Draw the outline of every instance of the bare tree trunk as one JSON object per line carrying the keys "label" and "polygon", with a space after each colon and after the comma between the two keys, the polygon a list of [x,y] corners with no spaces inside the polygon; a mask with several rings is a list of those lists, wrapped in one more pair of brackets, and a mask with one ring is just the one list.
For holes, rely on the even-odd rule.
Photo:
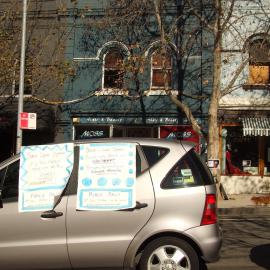
{"label": "bare tree trunk", "polygon": [[[207,153],[208,159],[219,159],[219,137],[218,118],[218,114],[219,100],[221,96],[221,82],[220,84],[221,76],[221,46],[222,36],[220,19],[221,13],[221,0],[215,0],[216,15],[216,19],[214,27],[214,35],[215,39],[214,44],[214,62],[213,69],[214,67],[213,74],[213,88],[211,96],[209,109],[208,114],[208,144]],[[220,172],[221,172],[220,168],[215,168],[211,170],[213,175],[216,180],[217,188],[217,193],[219,198],[222,198],[220,191]]]}
{"label": "bare tree trunk", "polygon": [[220,94],[220,84],[221,62],[221,57],[220,48],[218,45],[215,49],[214,56],[214,74],[213,89],[210,101],[210,103],[208,115],[208,128],[209,132],[208,137],[208,159],[217,159],[218,157],[218,150],[219,142],[218,121],[218,109]]}
{"label": "bare tree trunk", "polygon": [[218,120],[218,111],[219,101],[221,94],[220,86],[221,68],[221,35],[222,37],[220,20],[221,8],[221,0],[215,0],[216,19],[214,27],[214,38],[215,36],[214,45],[214,62],[213,69],[214,67],[213,74],[213,88],[211,96],[209,109],[208,116],[208,128],[209,132],[208,137],[208,159],[217,159],[219,151],[218,150],[219,143]]}
{"label": "bare tree trunk", "polygon": [[[219,159],[219,139],[218,116],[218,110],[220,91],[220,82],[221,62],[221,58],[220,49],[218,45],[215,50],[214,57],[214,81],[213,88],[208,114],[208,142],[207,153],[208,159]],[[211,169],[213,175],[216,180],[217,184],[218,198],[222,198],[220,191],[220,173],[221,171],[219,167]]]}
{"label": "bare tree trunk", "polygon": [[[165,91],[167,95],[168,95],[170,99],[186,116],[190,122],[192,126],[193,129],[199,134],[201,134],[201,128],[194,117],[191,110],[187,105],[183,103],[179,97],[172,95],[171,91],[169,90],[168,83],[168,73],[166,69],[165,68],[165,57],[167,49],[167,45],[165,37],[165,33],[162,21],[161,15],[161,11],[163,3],[162,0],[153,0],[153,2],[155,10],[155,14],[159,28],[161,41],[161,55],[164,56],[162,63],[163,69],[163,74],[165,85]],[[184,89],[180,89],[181,94],[183,90]]]}

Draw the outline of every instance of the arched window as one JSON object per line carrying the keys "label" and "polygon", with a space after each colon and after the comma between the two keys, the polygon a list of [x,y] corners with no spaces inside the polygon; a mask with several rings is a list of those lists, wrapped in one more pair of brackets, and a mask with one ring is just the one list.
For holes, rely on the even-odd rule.
{"label": "arched window", "polygon": [[124,75],[123,62],[123,55],[117,49],[113,49],[108,52],[105,56],[104,63],[104,88],[116,88],[120,89],[123,88],[123,79]]}
{"label": "arched window", "polygon": [[262,85],[269,84],[270,82],[270,68],[269,70],[270,64],[270,43],[268,39],[262,37],[255,40],[254,40],[249,43],[248,52],[249,50],[249,76],[248,83],[251,85]]}
{"label": "arched window", "polygon": [[[166,79],[168,83],[168,87],[171,88],[172,86],[172,58],[170,54],[168,52],[164,57],[159,51],[155,51],[152,56],[152,87],[156,88],[159,87],[164,88],[165,86],[165,79]],[[167,76],[163,75],[167,74]]]}

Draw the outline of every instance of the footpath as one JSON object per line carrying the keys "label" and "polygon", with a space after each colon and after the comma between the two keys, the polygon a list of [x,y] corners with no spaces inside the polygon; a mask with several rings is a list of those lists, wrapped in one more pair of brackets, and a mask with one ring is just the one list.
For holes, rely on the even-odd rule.
{"label": "footpath", "polygon": [[257,270],[270,269],[270,246],[269,241],[270,237],[270,233],[269,229],[270,225],[270,203],[266,205],[262,203],[256,203],[250,198],[255,197],[266,197],[266,194],[243,194],[239,195],[228,195],[229,199],[227,200],[218,199],[218,209],[219,223],[222,229],[223,235],[223,241],[220,260],[214,263],[207,264],[207,270]]}
{"label": "footpath", "polygon": [[217,204],[218,208],[218,211],[219,215],[247,215],[251,214],[258,215],[265,214],[270,216],[270,203],[267,205],[256,205],[251,199],[252,197],[256,197],[264,195],[262,194],[241,194],[237,195],[228,195],[229,199],[227,200],[219,199]]}

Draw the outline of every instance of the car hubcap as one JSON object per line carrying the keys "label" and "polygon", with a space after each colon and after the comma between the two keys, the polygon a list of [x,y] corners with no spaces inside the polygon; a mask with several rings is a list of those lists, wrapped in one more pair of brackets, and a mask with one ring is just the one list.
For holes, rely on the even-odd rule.
{"label": "car hubcap", "polygon": [[187,255],[183,250],[178,247],[169,245],[165,246],[163,246],[153,251],[149,258],[147,268],[149,270],[186,270],[191,269],[191,266],[190,261]]}

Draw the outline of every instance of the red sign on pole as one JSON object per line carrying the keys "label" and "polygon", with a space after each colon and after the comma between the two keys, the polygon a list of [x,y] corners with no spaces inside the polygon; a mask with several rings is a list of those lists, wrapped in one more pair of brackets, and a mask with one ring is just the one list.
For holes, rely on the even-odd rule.
{"label": "red sign on pole", "polygon": [[200,137],[192,128],[192,126],[186,125],[179,125],[177,126],[160,126],[160,138],[173,139],[175,139],[185,141],[194,142],[196,146],[195,147],[196,152],[200,153]]}
{"label": "red sign on pole", "polygon": [[31,113],[23,112],[21,113],[20,114],[20,128],[23,129],[36,129],[36,113]]}

